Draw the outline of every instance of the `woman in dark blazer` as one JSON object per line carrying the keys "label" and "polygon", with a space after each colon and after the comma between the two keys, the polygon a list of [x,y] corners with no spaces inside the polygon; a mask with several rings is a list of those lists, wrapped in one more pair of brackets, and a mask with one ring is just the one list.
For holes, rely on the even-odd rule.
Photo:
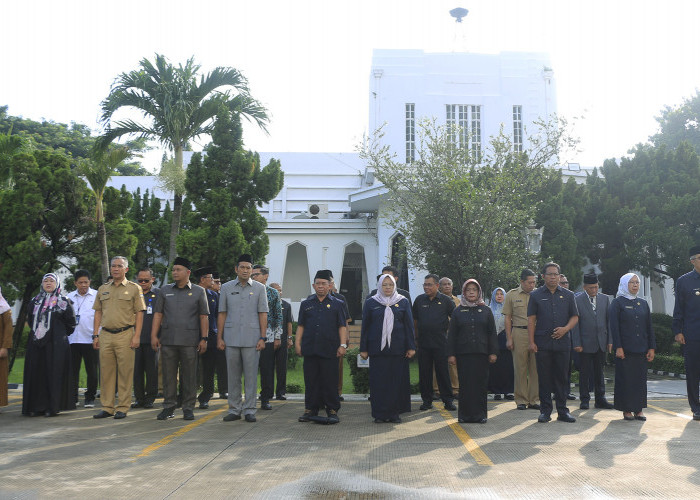
{"label": "woman in dark blazer", "polygon": [[646,300],[637,297],[640,286],[640,278],[631,272],[621,277],[616,298],[611,303],[609,314],[609,329],[612,336],[613,348],[616,357],[615,364],[614,408],[621,411],[625,420],[647,420],[641,411],[647,406],[647,363],[654,359],[656,344],[651,322],[650,309]]}
{"label": "woman in dark blazer", "polygon": [[458,421],[462,422],[487,423],[487,390],[489,375],[489,365],[496,362],[499,347],[494,317],[490,308],[485,304],[480,284],[475,279],[469,279],[463,285],[460,306],[454,309],[448,330],[448,340],[447,345],[448,363],[457,365],[460,389],[459,396]]}
{"label": "woman in dark blazer", "polygon": [[397,423],[402,422],[398,414],[410,411],[410,389],[408,360],[415,355],[415,345],[413,321],[410,303],[405,297],[397,293],[395,280],[390,274],[383,274],[377,282],[377,294],[366,299],[363,309],[360,349],[360,354],[363,359],[370,357],[369,379],[370,385],[372,415],[376,423],[389,422]]}

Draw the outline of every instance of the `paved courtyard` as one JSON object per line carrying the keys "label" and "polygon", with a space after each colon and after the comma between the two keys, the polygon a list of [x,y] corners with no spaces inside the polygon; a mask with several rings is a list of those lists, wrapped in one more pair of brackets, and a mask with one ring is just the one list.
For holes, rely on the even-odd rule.
{"label": "paved courtyard", "polygon": [[416,400],[401,424],[373,424],[369,404],[362,396],[349,396],[340,411],[341,424],[331,426],[296,422],[303,409],[302,396],[293,396],[287,401],[272,401],[273,411],[258,411],[258,423],[221,422],[227,408],[224,401],[215,399],[210,410],[195,410],[196,421],[184,421],[179,410],[174,420],[156,421],[157,410],[132,410],[125,420],[93,420],[93,409],[78,409],[53,418],[20,416],[21,391],[10,390],[11,404],[0,417],[0,498],[481,498],[696,498],[700,489],[700,422],[692,422],[685,398],[684,380],[651,381],[647,422],[623,422],[620,412],[609,410],[579,410],[577,400],[570,407],[578,422],[570,424],[555,421],[539,425],[536,410],[517,411],[511,401],[489,401],[488,424],[457,424],[455,412],[446,412],[438,402],[433,410],[420,412]]}

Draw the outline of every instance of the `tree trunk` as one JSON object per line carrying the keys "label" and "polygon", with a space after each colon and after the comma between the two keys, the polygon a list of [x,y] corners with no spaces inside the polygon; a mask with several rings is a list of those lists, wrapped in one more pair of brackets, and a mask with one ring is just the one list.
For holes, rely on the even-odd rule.
{"label": "tree trunk", "polygon": [[[179,232],[182,210],[183,193],[174,192],[174,198],[172,215],[170,241],[168,255],[168,268],[170,268],[176,256],[176,240]],[[183,151],[181,146],[175,146],[175,157],[176,167],[181,170],[183,169]],[[168,284],[168,273],[166,273],[164,284]]]}
{"label": "tree trunk", "polygon": [[16,357],[17,350],[19,346],[22,335],[25,325],[32,295],[33,289],[32,285],[26,285],[22,298],[22,302],[17,319],[13,332],[13,340],[11,353],[9,363],[9,371],[11,371]]}
{"label": "tree trunk", "polygon": [[97,222],[97,226],[98,238],[100,250],[100,256],[102,276],[102,283],[105,283],[110,275],[110,270],[109,257],[107,248],[106,235],[106,231],[104,221],[99,221],[101,222]]}

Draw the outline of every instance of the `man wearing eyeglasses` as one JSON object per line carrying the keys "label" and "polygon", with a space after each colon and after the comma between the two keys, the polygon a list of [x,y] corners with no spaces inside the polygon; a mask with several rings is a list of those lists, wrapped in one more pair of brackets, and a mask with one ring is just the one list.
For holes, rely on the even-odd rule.
{"label": "man wearing eyeglasses", "polygon": [[155,279],[152,269],[148,268],[141,268],[137,274],[136,280],[143,291],[143,298],[146,306],[141,333],[139,348],[135,350],[135,359],[133,383],[135,400],[130,407],[135,408],[142,407],[148,409],[153,408],[158,390],[158,370],[157,361],[158,353],[151,348],[151,337],[154,309],[160,290],[153,286]]}
{"label": "man wearing eyeglasses", "polygon": [[675,289],[675,303],[673,316],[672,329],[676,341],[683,345],[683,350],[686,373],[686,381],[688,402],[693,413],[693,420],[700,420],[700,401],[699,397],[700,373],[700,245],[690,248],[689,253],[690,262],[694,269],[677,279]]}
{"label": "man wearing eyeglasses", "polygon": [[544,265],[542,276],[545,284],[531,293],[528,305],[528,334],[530,351],[536,353],[540,403],[540,414],[537,421],[543,423],[551,421],[552,403],[552,391],[555,395],[558,416],[557,420],[571,423],[576,421],[566,406],[567,394],[567,367],[570,361],[571,341],[570,332],[578,322],[578,311],[574,294],[570,291],[560,286],[560,266],[553,261]]}

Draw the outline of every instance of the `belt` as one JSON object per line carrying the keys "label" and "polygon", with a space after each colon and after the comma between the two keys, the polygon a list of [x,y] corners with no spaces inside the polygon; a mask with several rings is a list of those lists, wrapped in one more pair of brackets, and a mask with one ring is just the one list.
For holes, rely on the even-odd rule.
{"label": "belt", "polygon": [[103,327],[102,326],[102,330],[104,330],[110,333],[114,334],[122,332],[127,330],[133,327],[133,325],[130,325],[128,326],[116,329],[110,329]]}
{"label": "belt", "polygon": [[529,328],[526,326],[517,326],[513,325],[513,328],[525,329]]}

